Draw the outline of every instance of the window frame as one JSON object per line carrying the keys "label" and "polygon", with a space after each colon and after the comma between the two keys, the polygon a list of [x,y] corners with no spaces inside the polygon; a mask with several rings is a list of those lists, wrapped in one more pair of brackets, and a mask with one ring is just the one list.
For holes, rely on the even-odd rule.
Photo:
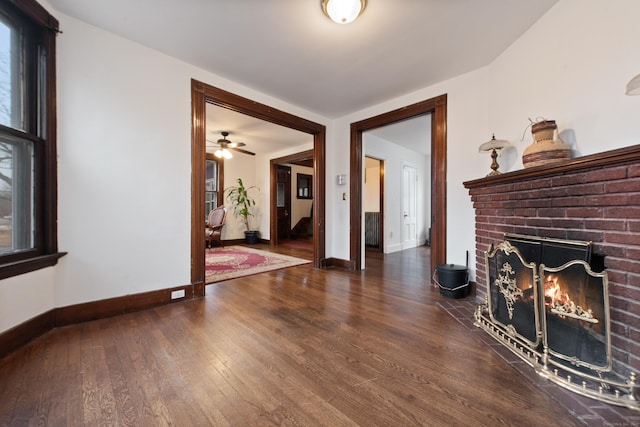
{"label": "window frame", "polygon": [[[10,20],[25,28],[30,41],[25,50],[25,71],[26,89],[24,93],[25,113],[23,130],[1,125],[0,130],[3,134],[32,142],[34,151],[34,241],[31,249],[0,256],[0,279],[4,279],[55,265],[60,257],[66,254],[58,252],[57,231],[57,199],[56,96],[56,46],[55,39],[59,29],[59,22],[34,0],[10,0],[0,6],[2,13]],[[41,60],[43,54],[46,60],[43,68]]]}
{"label": "window frame", "polygon": [[[217,187],[215,191],[216,193],[216,207],[224,206],[224,158],[219,158],[214,155],[210,153],[206,153],[205,158],[205,176],[206,174],[206,161],[213,161],[217,163],[216,172],[216,181]],[[205,196],[205,210],[206,211],[206,194]],[[209,212],[205,212],[207,218],[208,218],[208,213]],[[208,191],[205,184],[205,192]],[[206,182],[206,175],[205,180]]]}

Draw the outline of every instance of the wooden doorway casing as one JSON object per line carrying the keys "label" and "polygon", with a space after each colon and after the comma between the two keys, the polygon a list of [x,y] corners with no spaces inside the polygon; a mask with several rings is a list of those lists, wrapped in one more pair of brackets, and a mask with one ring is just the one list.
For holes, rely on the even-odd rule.
{"label": "wooden doorway casing", "polygon": [[[313,135],[314,144],[313,153],[313,165],[314,175],[318,178],[313,180],[314,209],[313,234],[314,232],[313,259],[314,267],[319,268],[325,257],[325,206],[326,130],[325,126],[206,84],[192,78],[191,83],[192,129],[191,154],[192,165],[191,194],[191,281],[195,297],[204,296],[205,280],[204,225],[202,213],[205,209],[205,174],[206,104],[209,103],[276,124]],[[270,220],[271,224],[275,219],[272,214]]]}
{"label": "wooden doorway casing", "polygon": [[[292,167],[280,164],[276,166],[276,189],[275,193],[276,199],[276,221],[270,221],[271,224],[275,223],[277,230],[275,234],[271,234],[270,245],[278,245],[281,240],[287,240],[290,238],[291,230],[291,214],[292,210],[291,205],[292,200],[291,193],[291,184],[292,178],[291,173]],[[283,205],[278,204],[278,194],[280,190],[278,188],[281,183],[284,187],[283,194]],[[274,200],[272,196],[270,200]]]}
{"label": "wooden doorway casing", "polygon": [[432,276],[437,265],[446,263],[446,173],[447,169],[446,158],[447,149],[446,145],[447,137],[447,94],[426,100],[351,124],[350,181],[351,202],[350,207],[350,266],[359,271],[362,267],[362,188],[361,184],[364,156],[362,138],[363,132],[426,114],[431,114],[431,173],[432,177],[431,188],[431,272]]}

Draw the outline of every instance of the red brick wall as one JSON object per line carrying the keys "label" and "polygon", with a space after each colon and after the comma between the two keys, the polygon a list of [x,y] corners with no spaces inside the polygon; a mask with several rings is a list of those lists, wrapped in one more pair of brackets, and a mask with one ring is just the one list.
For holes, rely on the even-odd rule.
{"label": "red brick wall", "polygon": [[[544,167],[510,173],[465,183],[470,193],[475,210],[476,228],[476,272],[477,292],[484,298],[486,294],[486,283],[484,253],[491,243],[497,244],[503,240],[503,233],[510,233],[594,242],[594,253],[604,255],[609,282],[612,342],[612,350],[615,370],[619,372],[640,371],[640,147],[622,150],[625,156],[610,156],[609,162],[603,162],[602,156],[589,156],[564,166]],[[637,154],[628,155],[630,151]]]}

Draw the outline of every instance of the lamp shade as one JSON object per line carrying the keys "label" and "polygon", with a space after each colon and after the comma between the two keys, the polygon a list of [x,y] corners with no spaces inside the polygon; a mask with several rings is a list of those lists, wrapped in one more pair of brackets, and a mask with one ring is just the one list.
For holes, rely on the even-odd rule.
{"label": "lamp shade", "polygon": [[629,81],[629,82],[626,87],[626,94],[629,95],[640,95],[640,74],[639,74]]}
{"label": "lamp shade", "polygon": [[480,145],[479,152],[491,152],[492,163],[490,167],[492,171],[486,176],[492,176],[500,174],[499,170],[499,164],[497,163],[498,153],[500,150],[513,146],[508,141],[504,140],[497,140],[493,134],[492,139]]}
{"label": "lamp shade", "polygon": [[492,139],[480,145],[479,152],[483,152],[495,150],[498,151],[505,148],[512,146],[510,142],[505,140],[499,140],[495,139],[495,135],[493,134]]}
{"label": "lamp shade", "polygon": [[322,8],[325,14],[333,21],[340,24],[346,24],[355,20],[363,11],[366,5],[366,0],[322,0]]}

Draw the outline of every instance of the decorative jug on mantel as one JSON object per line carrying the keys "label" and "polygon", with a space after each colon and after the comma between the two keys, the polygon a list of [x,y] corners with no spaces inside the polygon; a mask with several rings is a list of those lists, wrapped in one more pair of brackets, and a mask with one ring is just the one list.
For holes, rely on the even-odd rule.
{"label": "decorative jug on mantel", "polygon": [[529,146],[525,150],[522,156],[523,164],[525,168],[549,164],[571,158],[572,154],[570,146],[559,139],[555,141],[554,137],[557,127],[555,120],[543,120],[533,124],[531,129],[535,142]]}

